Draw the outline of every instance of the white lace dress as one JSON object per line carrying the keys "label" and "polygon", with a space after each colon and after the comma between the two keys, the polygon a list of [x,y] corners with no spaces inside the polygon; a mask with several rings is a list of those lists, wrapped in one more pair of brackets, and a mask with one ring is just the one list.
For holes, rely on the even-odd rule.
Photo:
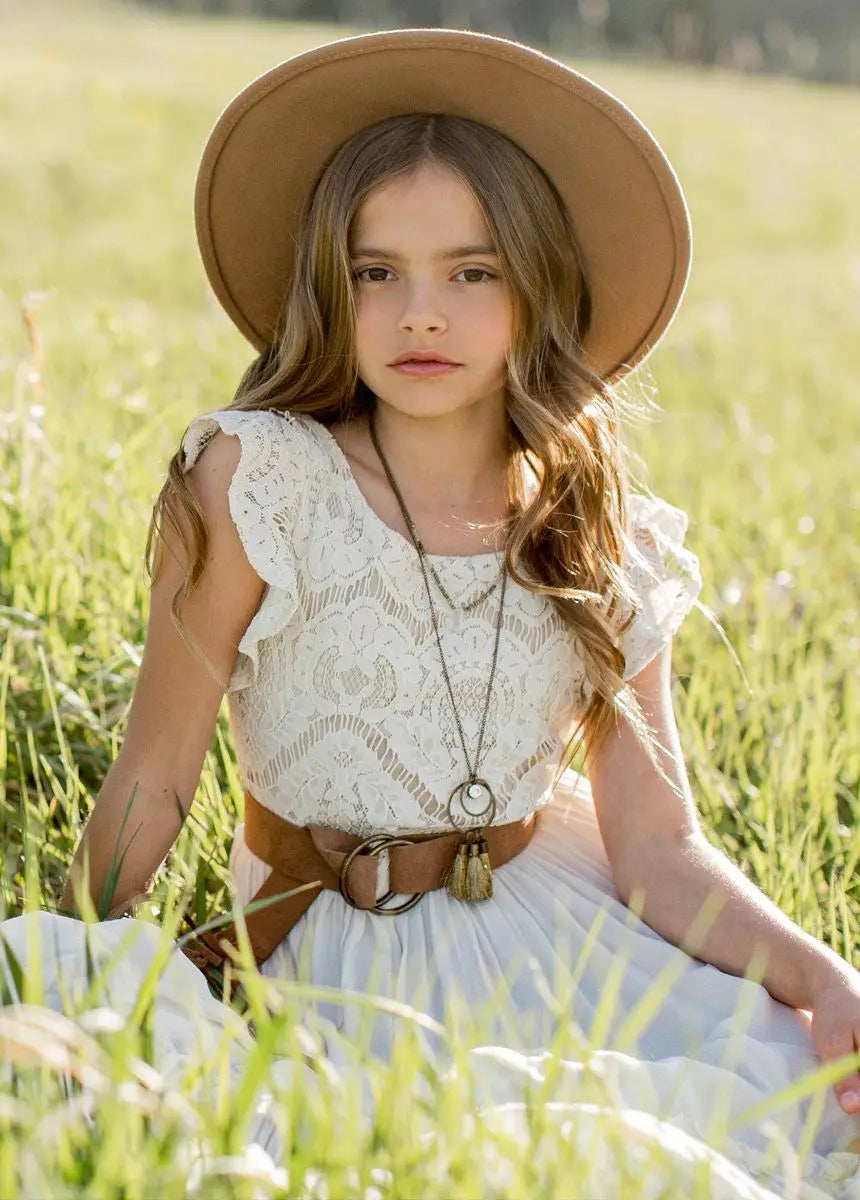
{"label": "white lace dress", "polygon": [[[674,983],[632,1050],[601,1050],[593,1056],[629,1116],[657,1116],[657,1135],[677,1164],[710,1157],[716,1197],[785,1195],[781,1165],[760,1166],[768,1139],[754,1122],[737,1130],[718,1153],[704,1145],[715,1096],[737,1113],[819,1064],[804,1015],[774,999],[764,988],[689,957],[637,918],[617,897],[586,779],[567,770],[556,780],[559,755],[589,694],[577,643],[548,601],[510,580],[479,773],[495,785],[498,825],[540,809],[536,834],[525,850],[494,873],[494,896],[479,903],[460,902],[439,888],[396,917],[351,908],[338,893],[324,888],[261,969],[263,974],[385,995],[446,1021],[452,1004],[489,1014],[490,1043],[471,1055],[483,1110],[507,1121],[522,1110],[523,1087],[538,1077],[559,1019],[575,1022],[588,1035],[610,975],[618,992],[602,1044],[608,1046],[652,980],[675,967]],[[240,438],[241,456],[229,490],[229,507],[251,565],[266,583],[262,601],[240,642],[228,689],[230,723],[243,783],[264,804],[296,823],[317,822],[357,833],[446,831],[448,793],[465,775],[465,764],[441,667],[415,546],[373,512],[327,427],[307,415],[223,410],[196,417],[183,442],[187,470],[219,428]],[[644,607],[623,637],[629,679],[673,636],[703,586],[697,557],[684,543],[687,514],[656,496],[632,497],[633,546],[625,566]],[[447,606],[438,591],[434,597],[450,677],[470,753],[474,754],[489,674],[499,588],[468,613]],[[845,1115],[828,1087],[811,1152],[802,1164],[799,1197],[860,1197],[859,1157],[846,1149],[860,1134],[860,1118]],[[463,604],[494,580],[502,555],[430,556],[454,603]],[[366,1030],[367,1014],[357,1005],[320,1001],[316,1009],[329,1029],[331,1061],[348,1061],[347,1047]],[[238,900],[247,902],[270,871],[247,847],[239,824],[229,860]],[[558,1109],[585,1118],[581,1065],[570,1061],[558,1084]],[[188,1047],[190,1020],[171,1004],[164,985],[165,1033],[174,1049]],[[385,1059],[401,1025],[397,1015],[375,1015],[370,1049]],[[805,1099],[770,1116],[794,1146],[809,1110]],[[578,976],[569,1009],[560,1018],[546,997],[556,994],[560,968]],[[213,1020],[224,1006],[201,997],[202,976],[180,955],[175,970],[187,977]],[[54,916],[67,946],[79,936],[80,923]],[[388,890],[383,851],[378,895]],[[104,937],[129,923],[103,922]],[[7,938],[26,917],[3,923]]]}

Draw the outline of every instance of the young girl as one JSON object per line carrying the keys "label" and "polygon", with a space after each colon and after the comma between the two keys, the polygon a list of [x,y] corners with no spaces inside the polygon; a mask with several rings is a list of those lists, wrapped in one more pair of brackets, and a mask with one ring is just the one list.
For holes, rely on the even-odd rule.
{"label": "young girl", "polygon": [[[194,418],[170,464],[146,543],[153,578],[148,636],[123,746],[91,814],[61,903],[72,908],[74,879],[88,853],[92,896],[99,897],[115,846],[128,846],[112,913],[144,894],[190,807],[225,687],[247,806],[229,858],[238,902],[320,882],[246,922],[262,973],[409,1001],[442,1021],[455,1001],[491,1014],[495,1053],[475,1058],[488,1103],[504,1103],[540,1065],[559,1019],[590,1030],[609,979],[618,987],[607,1045],[653,980],[674,969],[671,988],[630,1054],[604,1052],[620,1094],[633,1108],[675,1097],[673,1121],[702,1134],[714,1096],[729,1082],[735,1111],[860,1044],[860,973],[782,914],[708,843],[698,824],[671,704],[671,639],[702,588],[698,559],[684,543],[687,514],[662,498],[629,488],[613,384],[645,358],[665,332],[683,295],[690,263],[689,219],[680,186],[655,139],[621,102],[563,64],[516,42],[455,30],[399,30],[339,40],[281,64],[250,84],[222,113],[205,149],[195,196],[198,234],[207,274],[224,309],[259,351],[230,405]],[[860,1077],[848,1069],[824,1101],[805,1178],[846,1197],[860,1125]],[[367,1015],[335,1002],[319,1006],[331,1023],[333,1060]],[[736,1133],[731,1156],[754,1169],[761,1136],[749,1127]],[[399,1028],[396,1017],[376,1017],[372,1050],[386,1058]],[[549,1001],[565,967],[577,977],[563,1015]],[[806,1101],[774,1115],[793,1139],[802,1127]],[[226,941],[201,937],[195,962],[226,951]],[[69,947],[81,923],[52,916]],[[124,836],[119,825],[133,786],[138,788]],[[761,961],[761,984],[741,976]],[[586,775],[568,769],[581,748]],[[694,937],[709,898],[719,902]],[[745,1010],[739,1044],[732,1018]]]}

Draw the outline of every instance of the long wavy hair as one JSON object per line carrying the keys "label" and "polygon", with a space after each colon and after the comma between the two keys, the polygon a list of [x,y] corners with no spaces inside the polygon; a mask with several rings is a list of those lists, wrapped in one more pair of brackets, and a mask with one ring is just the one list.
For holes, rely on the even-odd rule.
{"label": "long wavy hair", "polygon": [[[392,116],[362,128],[333,152],[306,200],[297,237],[295,268],[284,297],[272,341],[244,372],[229,409],[293,411],[308,414],[327,425],[371,410],[376,398],[358,376],[355,347],[356,299],[348,239],[354,215],[373,189],[428,164],[452,170],[474,194],[489,226],[512,303],[514,330],[507,356],[506,402],[511,450],[506,482],[510,514],[505,520],[505,561],[511,577],[526,589],[548,597],[581,649],[585,682],[569,727],[573,730],[559,762],[559,775],[583,749],[585,773],[619,717],[628,721],[658,773],[677,795],[678,789],[661,768],[655,749],[674,757],[654,736],[631,688],[623,679],[625,661],[619,638],[638,612],[638,601],[625,576],[622,557],[628,532],[628,477],[618,415],[631,404],[586,365],[581,347],[591,321],[592,301],[585,261],[565,206],[549,176],[513,141],[482,123],[442,112]],[[175,626],[190,646],[180,618],[181,606],[203,574],[208,542],[204,515],[186,481],[182,447],[169,460],[166,480],[155,502],[146,540],[146,566],[154,583],[162,562],[164,520],[176,531],[185,549],[188,569],[170,604]],[[631,610],[622,623],[616,617],[619,600]]]}

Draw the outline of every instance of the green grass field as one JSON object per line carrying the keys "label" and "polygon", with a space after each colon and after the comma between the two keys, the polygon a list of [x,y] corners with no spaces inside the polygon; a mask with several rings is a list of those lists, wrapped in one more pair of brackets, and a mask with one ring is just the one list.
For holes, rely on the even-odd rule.
{"label": "green grass field", "polygon": [[[222,108],[245,83],[282,58],[358,28],[176,18],[109,4],[7,3],[0,6],[5,55],[0,81],[0,624],[0,775],[3,854],[0,917],[55,906],[82,824],[119,745],[146,629],[145,530],[168,460],[192,415],[228,404],[252,352],[211,296],[197,253],[192,217],[193,184],[203,143]],[[857,964],[860,759],[860,406],[858,400],[860,289],[860,92],[788,81],[583,60],[567,59],[623,99],[657,133],[686,190],[694,224],[694,261],[686,298],[664,342],[628,385],[653,393],[662,412],[629,432],[641,480],[691,515],[688,542],[702,560],[704,602],[716,612],[742,669],[703,614],[694,611],[677,634],[674,657],[676,708],[691,783],[708,834],[799,924]],[[242,800],[224,704],[191,815],[138,917],[160,922],[183,886],[198,917],[226,900],[226,856]],[[94,1140],[70,1125],[39,1177],[54,1195],[83,1195],[97,1173],[106,1196],[183,1195],[184,1170],[169,1131],[155,1135],[143,1105],[133,1104]],[[378,1131],[373,1160],[391,1167],[396,1182],[377,1196],[444,1196],[554,1194],[528,1155],[517,1166],[519,1191],[476,1192],[457,1116],[446,1110],[452,1133],[448,1175],[435,1184],[405,1124]],[[36,1122],[61,1102],[54,1074],[20,1068],[21,1109],[0,1108],[0,1196],[21,1194],[23,1150]],[[332,1197],[371,1195],[346,1166],[368,1152],[340,1129],[343,1174],[332,1174]],[[277,1186],[226,1175],[199,1195],[270,1195]],[[210,1138],[226,1154],[235,1129],[220,1110]],[[314,1161],[312,1140],[295,1151],[294,1168]]]}

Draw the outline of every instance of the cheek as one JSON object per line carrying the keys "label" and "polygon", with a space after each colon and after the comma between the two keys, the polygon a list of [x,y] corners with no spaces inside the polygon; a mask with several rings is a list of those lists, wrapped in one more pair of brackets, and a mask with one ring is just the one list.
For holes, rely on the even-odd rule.
{"label": "cheek", "polygon": [[511,328],[513,314],[511,300],[503,289],[496,287],[484,297],[480,310],[488,323],[499,329],[507,329]]}
{"label": "cheek", "polygon": [[512,339],[514,330],[514,322],[512,309],[505,298],[501,297],[496,304],[488,307],[485,316],[485,328],[488,339],[497,347],[507,348]]}
{"label": "cheek", "polygon": [[376,329],[380,323],[378,316],[374,311],[372,306],[360,300],[357,304],[355,333],[358,346],[366,345],[374,338]]}
{"label": "cheek", "polygon": [[379,327],[392,319],[393,313],[389,305],[388,310],[381,297],[359,292],[356,297],[356,326],[358,333],[370,331]]}

